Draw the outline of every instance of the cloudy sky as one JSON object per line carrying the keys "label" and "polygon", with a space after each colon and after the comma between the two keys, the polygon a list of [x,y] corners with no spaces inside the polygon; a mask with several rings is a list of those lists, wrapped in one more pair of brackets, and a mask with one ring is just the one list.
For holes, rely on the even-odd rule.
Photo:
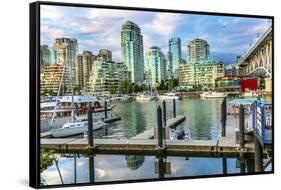
{"label": "cloudy sky", "polygon": [[77,38],[79,45],[79,53],[85,50],[89,50],[96,54],[100,48],[105,48],[111,50],[115,61],[120,61],[121,54],[120,49],[121,44],[120,33],[122,23],[128,20],[132,21],[139,25],[143,36],[144,46],[144,52],[151,46],[155,45],[160,47],[165,54],[167,54],[168,48],[168,39],[172,37],[180,37],[182,44],[182,55],[185,60],[188,56],[187,51],[187,45],[189,41],[195,38],[202,38],[208,41],[210,46],[211,56],[212,60],[221,60],[228,64],[234,63],[237,55],[243,55],[257,39],[258,33],[261,35],[269,25],[269,19],[263,19],[235,17],[183,14],[140,11],[113,10],[105,9],[73,7],[53,6],[41,5],[41,44],[45,44],[52,46],[55,38],[62,37]]}

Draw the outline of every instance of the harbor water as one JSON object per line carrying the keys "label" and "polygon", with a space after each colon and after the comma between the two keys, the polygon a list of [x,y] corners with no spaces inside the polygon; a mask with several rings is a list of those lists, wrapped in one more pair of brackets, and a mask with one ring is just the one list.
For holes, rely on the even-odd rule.
{"label": "harbor water", "polygon": [[[95,154],[91,155],[79,154],[66,154],[47,152],[45,158],[41,162],[41,185],[54,185],[67,184],[105,182],[115,181],[134,180],[157,179],[179,177],[198,177],[208,175],[254,173],[254,159],[249,157],[240,158],[232,157],[226,157],[222,158],[214,157],[178,157],[174,156],[160,157],[144,155],[125,155]],[[220,134],[220,106],[223,99],[199,99],[185,98],[182,100],[177,100],[176,105],[177,115],[186,115],[186,120],[179,126],[189,133],[192,139],[209,140],[216,140]],[[162,101],[153,101],[145,102],[130,101],[126,102],[115,102],[113,112],[121,116],[122,120],[108,124],[106,135],[103,130],[95,132],[95,138],[123,138],[128,139],[146,130],[156,126],[157,121],[156,112],[158,106],[162,105]],[[167,101],[167,119],[173,117],[173,101]],[[270,171],[271,165],[265,170]]]}
{"label": "harbor water", "polygon": [[[189,133],[192,139],[204,140],[217,139],[219,134],[220,122],[220,105],[223,99],[203,99],[185,98],[182,100],[177,100],[176,105],[177,115],[184,115],[187,119],[177,127],[182,128]],[[157,125],[157,115],[156,111],[159,104],[162,108],[162,101],[145,101],[143,102],[131,101],[129,102],[123,102],[113,103],[115,106],[113,112],[121,116],[122,120],[112,123],[108,125],[108,132],[107,136],[111,138],[126,138],[128,139],[140,133]],[[166,100],[167,114],[167,119],[168,119],[173,117],[173,100]],[[99,137],[104,137],[102,133],[100,133]]]}

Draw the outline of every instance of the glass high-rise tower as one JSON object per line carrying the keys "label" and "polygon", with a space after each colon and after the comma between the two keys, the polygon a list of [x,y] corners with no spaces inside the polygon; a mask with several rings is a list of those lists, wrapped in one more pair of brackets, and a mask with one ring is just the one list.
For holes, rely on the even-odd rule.
{"label": "glass high-rise tower", "polygon": [[41,45],[40,48],[40,70],[41,74],[42,72],[45,68],[51,64],[51,52],[48,46],[49,45]]}
{"label": "glass high-rise tower", "polygon": [[138,26],[138,25],[130,21],[126,21],[122,26],[121,33],[121,58],[123,63],[128,66],[128,70],[130,73],[130,78],[131,82],[139,83],[143,82],[144,78],[144,65],[143,44],[143,37],[141,34],[141,30]]}
{"label": "glass high-rise tower", "polygon": [[170,79],[174,78],[178,78],[178,73],[179,65],[181,61],[181,42],[180,38],[172,38],[170,39],[169,40],[169,44],[168,61],[168,78]]}
{"label": "glass high-rise tower", "polygon": [[201,61],[205,61],[210,59],[210,50],[208,42],[202,39],[197,38],[189,42],[188,45],[189,61],[192,62]]}
{"label": "glass high-rise tower", "polygon": [[149,48],[146,54],[146,82],[150,84],[154,87],[160,84],[162,82],[160,81],[165,81],[167,77],[166,76],[166,61],[165,57],[160,48],[156,46],[153,46]]}

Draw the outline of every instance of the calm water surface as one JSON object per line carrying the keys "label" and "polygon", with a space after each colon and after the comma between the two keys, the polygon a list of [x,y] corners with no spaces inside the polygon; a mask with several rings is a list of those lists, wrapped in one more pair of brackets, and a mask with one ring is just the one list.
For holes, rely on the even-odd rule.
{"label": "calm water surface", "polygon": [[[178,127],[182,127],[183,129],[191,134],[192,139],[217,139],[220,125],[220,106],[222,99],[211,99],[207,100],[199,99],[184,98],[183,100],[176,101],[176,105],[177,115],[186,115],[186,120]],[[112,111],[121,116],[122,120],[116,122],[109,125],[108,135],[113,138],[130,138],[146,130],[156,126],[157,122],[157,115],[156,111],[158,106],[161,105],[162,107],[162,101],[139,102],[133,101],[132,102],[112,103],[117,106]],[[172,101],[168,99],[167,104],[167,119],[173,117],[173,108]]]}
{"label": "calm water surface", "polygon": [[[46,185],[63,184],[114,181],[127,180],[148,179],[190,176],[199,176],[221,174],[241,173],[254,172],[254,160],[249,158],[242,160],[235,158],[210,158],[188,157],[173,157],[159,158],[154,156],[132,155],[96,155],[60,154],[52,154],[52,161],[41,173],[41,182]],[[176,102],[177,114],[186,116],[186,120],[179,126],[190,133],[192,139],[217,139],[219,135],[220,123],[220,106],[222,99],[213,99],[207,100],[186,98]],[[113,111],[122,117],[122,120],[113,123],[108,126],[108,137],[113,138],[130,138],[152,127],[156,127],[156,108],[163,103],[159,101],[141,102],[128,102],[112,103],[116,105]],[[172,101],[167,101],[167,118],[172,118]],[[100,131],[95,133],[96,138],[105,138],[104,131]],[[269,166],[268,170],[272,170]]]}
{"label": "calm water surface", "polygon": [[159,179],[172,177],[195,176],[199,176],[221,174],[246,173],[254,173],[254,159],[249,159],[241,160],[234,158],[210,158],[188,157],[176,157],[158,158],[154,156],[130,155],[100,155],[98,154],[94,156],[76,155],[70,155],[54,154],[58,164],[54,164],[50,166],[44,171],[41,174],[41,178],[45,185],[64,184],[78,183],[99,182],[146,179]]}

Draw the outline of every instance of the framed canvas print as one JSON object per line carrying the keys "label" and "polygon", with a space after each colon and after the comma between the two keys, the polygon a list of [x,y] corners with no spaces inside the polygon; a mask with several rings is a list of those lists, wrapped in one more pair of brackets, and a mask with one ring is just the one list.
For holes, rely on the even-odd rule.
{"label": "framed canvas print", "polygon": [[152,181],[262,174],[274,173],[274,84],[274,16],[246,15],[230,13],[218,13],[127,7],[47,2],[35,2],[30,4],[30,186],[35,188]]}

